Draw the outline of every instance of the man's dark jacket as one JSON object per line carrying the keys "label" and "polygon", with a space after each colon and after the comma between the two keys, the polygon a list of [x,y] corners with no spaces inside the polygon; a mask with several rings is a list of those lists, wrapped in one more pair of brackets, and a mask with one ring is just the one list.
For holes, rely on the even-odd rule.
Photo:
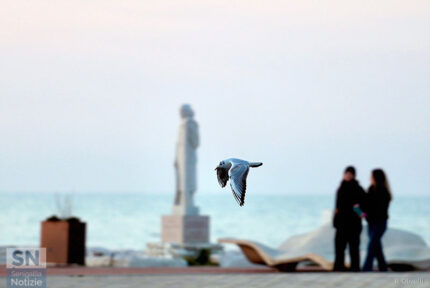
{"label": "man's dark jacket", "polygon": [[350,181],[342,181],[340,186],[337,192],[336,199],[336,206],[337,212],[334,217],[333,221],[333,225],[336,229],[361,230],[362,226],[361,219],[356,212],[354,212],[353,208],[355,204],[359,204],[361,208],[364,203],[365,197],[365,193],[363,189],[355,179]]}

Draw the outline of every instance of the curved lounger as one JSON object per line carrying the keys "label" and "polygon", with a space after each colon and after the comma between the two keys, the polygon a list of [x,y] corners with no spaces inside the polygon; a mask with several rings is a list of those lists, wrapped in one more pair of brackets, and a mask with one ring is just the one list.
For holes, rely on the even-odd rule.
{"label": "curved lounger", "polygon": [[306,261],[312,262],[320,266],[323,270],[332,271],[333,263],[316,254],[311,253],[296,257],[287,256],[283,251],[270,248],[262,244],[247,240],[233,239],[219,239],[218,242],[228,244],[234,244],[238,245],[248,260],[252,263],[266,265],[282,271],[295,271],[298,263]]}

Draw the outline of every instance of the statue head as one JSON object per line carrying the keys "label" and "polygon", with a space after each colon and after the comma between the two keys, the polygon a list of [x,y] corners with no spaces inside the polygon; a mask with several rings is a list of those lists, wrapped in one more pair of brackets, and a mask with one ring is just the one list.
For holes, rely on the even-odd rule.
{"label": "statue head", "polygon": [[183,104],[180,109],[180,113],[182,118],[189,118],[194,116],[194,112],[189,104]]}

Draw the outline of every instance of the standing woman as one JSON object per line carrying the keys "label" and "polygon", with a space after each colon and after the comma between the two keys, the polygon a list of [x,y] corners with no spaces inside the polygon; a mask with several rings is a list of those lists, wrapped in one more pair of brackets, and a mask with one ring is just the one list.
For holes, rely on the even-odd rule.
{"label": "standing woman", "polygon": [[392,198],[387,178],[383,170],[381,169],[376,169],[372,171],[371,178],[371,185],[366,196],[365,207],[363,207],[366,213],[366,217],[368,224],[368,229],[369,241],[366,259],[363,267],[363,271],[373,271],[373,262],[376,257],[380,271],[387,271],[387,266],[383,251],[381,239],[387,227],[388,211],[389,204]]}

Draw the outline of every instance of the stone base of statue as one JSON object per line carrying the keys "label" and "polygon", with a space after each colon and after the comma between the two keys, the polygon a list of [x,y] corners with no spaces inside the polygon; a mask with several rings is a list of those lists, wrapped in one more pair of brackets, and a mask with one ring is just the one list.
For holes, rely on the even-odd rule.
{"label": "stone base of statue", "polygon": [[188,243],[209,243],[209,216],[201,215],[162,215],[162,242],[167,243],[175,243],[179,244]]}
{"label": "stone base of statue", "polygon": [[[205,215],[174,214],[172,215],[163,215],[161,225],[162,231],[161,242],[155,243],[147,243],[147,248],[145,251],[148,256],[166,258],[164,257],[178,258],[182,258],[186,260],[189,265],[205,265],[214,263],[212,256],[216,257],[217,254],[223,251],[222,245],[210,243],[210,229],[209,216]],[[175,212],[175,205],[172,212]],[[180,210],[176,210],[178,213]],[[187,211],[190,212],[189,208]]]}

